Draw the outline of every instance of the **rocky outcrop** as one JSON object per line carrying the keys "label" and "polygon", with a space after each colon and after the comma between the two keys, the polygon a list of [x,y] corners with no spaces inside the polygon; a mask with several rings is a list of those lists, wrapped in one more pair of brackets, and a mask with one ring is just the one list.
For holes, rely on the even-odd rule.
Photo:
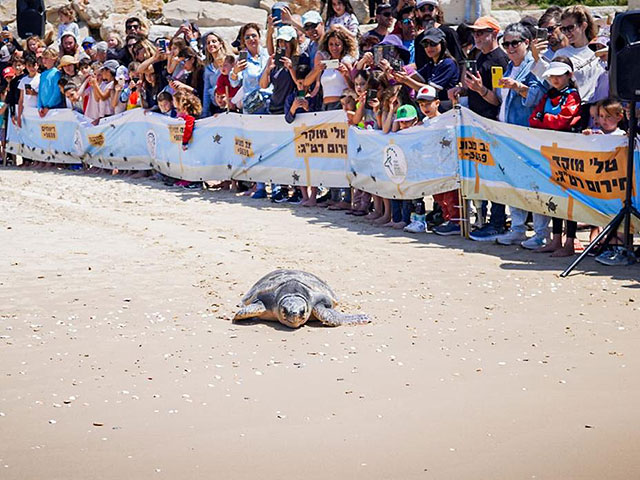
{"label": "rocky outcrop", "polygon": [[165,22],[172,26],[179,26],[186,20],[197,23],[199,27],[232,26],[238,26],[247,23],[254,22],[262,26],[266,24],[266,20],[267,12],[263,9],[217,2],[209,2],[194,0],[177,0],[164,5],[163,12]]}

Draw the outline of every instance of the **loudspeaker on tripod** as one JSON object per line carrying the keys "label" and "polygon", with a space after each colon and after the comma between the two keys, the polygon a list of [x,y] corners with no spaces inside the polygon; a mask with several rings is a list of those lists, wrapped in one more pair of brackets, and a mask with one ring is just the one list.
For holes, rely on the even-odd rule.
{"label": "loudspeaker on tripod", "polygon": [[45,7],[44,0],[17,0],[17,24],[18,34],[20,38],[25,39],[33,35],[44,36],[45,28]]}

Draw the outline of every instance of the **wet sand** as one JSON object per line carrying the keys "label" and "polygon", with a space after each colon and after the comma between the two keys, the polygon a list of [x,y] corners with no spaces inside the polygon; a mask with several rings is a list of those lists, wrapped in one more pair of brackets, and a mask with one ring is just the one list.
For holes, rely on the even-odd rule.
{"label": "wet sand", "polygon": [[[225,192],[202,192],[168,188],[157,182],[85,175],[78,173],[2,169],[0,177],[0,479],[226,478],[468,479],[626,479],[639,477],[640,413],[640,266],[607,269],[588,258],[567,280],[557,277],[567,262],[514,248],[480,244],[453,237],[393,232],[339,212],[278,205]],[[230,323],[241,297],[260,276],[276,268],[301,268],[324,278],[340,296],[342,311],[370,313],[375,322],[366,326],[328,328],[314,322],[294,331],[270,322]]]}

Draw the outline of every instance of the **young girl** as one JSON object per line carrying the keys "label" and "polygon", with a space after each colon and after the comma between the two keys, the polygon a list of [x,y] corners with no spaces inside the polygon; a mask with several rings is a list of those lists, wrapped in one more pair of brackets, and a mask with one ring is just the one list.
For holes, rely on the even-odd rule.
{"label": "young girl", "polygon": [[75,12],[71,5],[64,5],[58,9],[58,16],[60,24],[58,30],[58,41],[61,41],[62,35],[66,32],[72,32],[76,39],[80,37],[79,27],[76,22],[75,24],[76,16]]}
{"label": "young girl", "polygon": [[[543,77],[552,87],[543,97],[534,110],[529,120],[530,127],[562,131],[570,131],[580,122],[580,104],[581,100],[573,76],[573,66],[571,60],[564,56],[556,56],[545,71]],[[552,257],[564,257],[573,255],[575,251],[575,244],[577,225],[576,221],[567,221],[565,246],[562,245],[562,219],[553,218],[553,239],[548,245],[538,248],[535,252],[552,252]]]}
{"label": "young girl", "polygon": [[329,0],[327,3],[327,10],[326,31],[330,30],[333,25],[340,25],[344,27],[355,37],[358,35],[359,29],[359,23],[352,6],[349,0]]}
{"label": "young girl", "polygon": [[[177,117],[183,119],[185,123],[182,142],[182,150],[186,151],[191,140],[195,124],[195,117],[200,116],[202,109],[202,105],[198,97],[188,92],[180,90],[174,94],[173,98],[175,107],[177,112]],[[184,180],[179,180],[174,185],[189,188],[197,188],[202,184],[199,182],[191,182]]]}
{"label": "young girl", "polygon": [[596,134],[617,135],[623,135],[627,134],[618,126],[624,117],[624,109],[622,105],[619,101],[612,98],[608,98],[595,103],[595,109],[598,127],[589,129],[585,129],[582,133],[586,135]]}

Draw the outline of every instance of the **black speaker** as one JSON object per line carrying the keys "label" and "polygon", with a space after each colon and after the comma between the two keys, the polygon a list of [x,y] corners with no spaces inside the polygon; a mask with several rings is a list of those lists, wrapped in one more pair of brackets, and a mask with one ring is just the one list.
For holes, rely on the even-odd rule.
{"label": "black speaker", "polygon": [[610,91],[611,95],[620,99],[630,101],[635,96],[640,96],[640,9],[616,14],[611,29],[611,38],[609,50],[609,69]]}
{"label": "black speaker", "polygon": [[46,16],[44,0],[17,0],[17,24],[18,34],[20,38],[25,39],[34,34],[44,38],[45,26],[45,18]]}

